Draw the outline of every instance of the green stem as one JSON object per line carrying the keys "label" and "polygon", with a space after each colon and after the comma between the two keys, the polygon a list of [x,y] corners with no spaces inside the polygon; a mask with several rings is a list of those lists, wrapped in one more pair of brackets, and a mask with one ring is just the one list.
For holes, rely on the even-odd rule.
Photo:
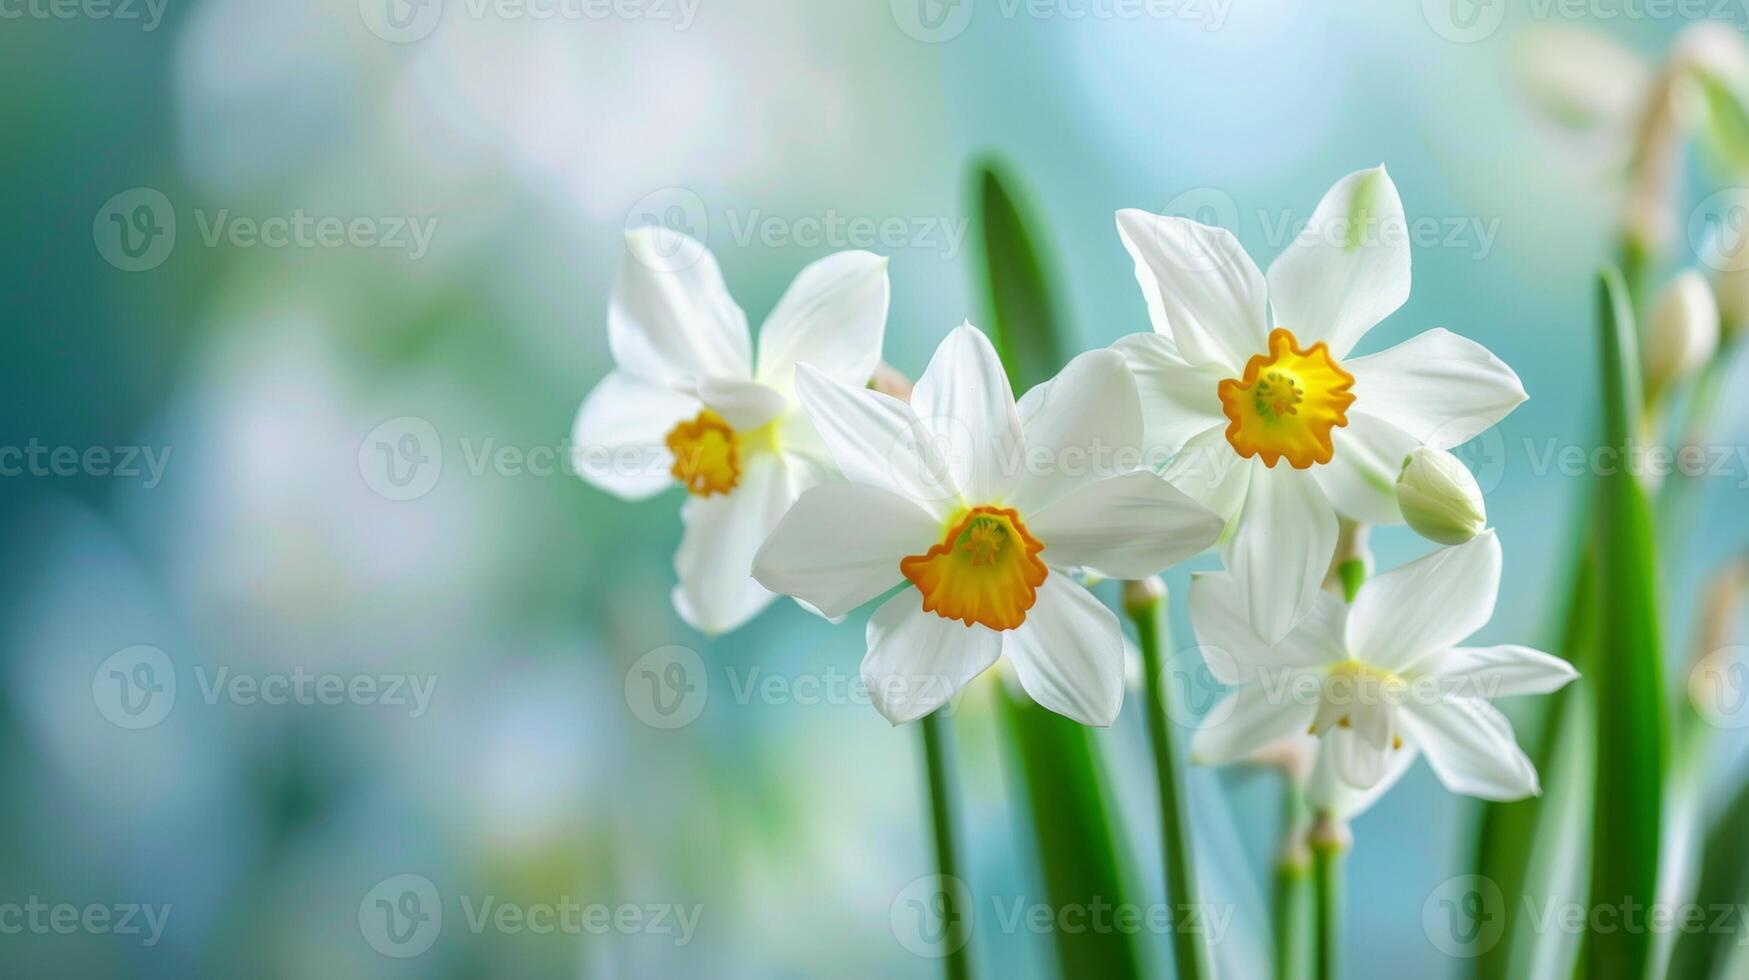
{"label": "green stem", "polygon": [[948,980],[969,980],[971,973],[964,930],[969,928],[968,911],[958,907],[960,892],[954,885],[962,880],[958,876],[951,801],[942,745],[940,713],[930,713],[920,721],[927,774],[938,872],[942,879],[943,921],[946,928],[953,931],[945,941],[945,973]]}
{"label": "green stem", "polygon": [[1310,821],[1300,788],[1290,774],[1284,780],[1283,847],[1275,868],[1272,908],[1275,943],[1275,975],[1278,980],[1297,980],[1308,975],[1307,968],[1311,955],[1312,909],[1310,856],[1305,843]]}
{"label": "green stem", "polygon": [[[1125,584],[1125,609],[1135,624],[1142,653],[1146,686],[1148,727],[1154,757],[1159,797],[1165,887],[1169,905],[1189,918],[1201,921],[1194,861],[1184,806],[1184,788],[1173,745],[1169,705],[1171,693],[1163,671],[1163,649],[1170,643],[1161,630],[1164,589],[1157,579]],[[1208,975],[1208,952],[1201,927],[1191,932],[1173,931],[1172,944],[1177,977],[1181,980],[1201,980]]]}
{"label": "green stem", "polygon": [[1309,836],[1313,868],[1313,882],[1317,942],[1314,977],[1318,980],[1333,980],[1340,976],[1340,956],[1342,936],[1343,890],[1342,874],[1343,862],[1348,846],[1346,827],[1329,812],[1320,812]]}

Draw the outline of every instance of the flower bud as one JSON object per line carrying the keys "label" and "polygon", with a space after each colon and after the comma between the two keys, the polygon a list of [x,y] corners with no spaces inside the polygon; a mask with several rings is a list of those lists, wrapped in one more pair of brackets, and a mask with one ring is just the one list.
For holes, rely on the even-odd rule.
{"label": "flower bud", "polygon": [[1719,314],[1721,336],[1733,338],[1741,334],[1745,326],[1749,324],[1749,268],[1741,269],[1724,269],[1715,274],[1713,286]]}
{"label": "flower bud", "polygon": [[1643,368],[1646,390],[1651,397],[1690,377],[1704,365],[1717,348],[1720,329],[1719,309],[1711,290],[1702,276],[1694,270],[1686,270],[1671,282],[1660,295],[1643,336]]}
{"label": "flower bud", "polygon": [[1399,506],[1407,523],[1422,536],[1443,545],[1458,545],[1470,540],[1486,529],[1486,513],[1481,490],[1472,474],[1457,458],[1449,453],[1427,447],[1418,447],[1407,456],[1396,483]]}

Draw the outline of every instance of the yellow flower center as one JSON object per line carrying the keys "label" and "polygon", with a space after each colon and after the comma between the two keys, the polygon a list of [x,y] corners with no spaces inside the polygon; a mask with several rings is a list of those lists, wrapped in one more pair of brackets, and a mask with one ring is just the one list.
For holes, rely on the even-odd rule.
{"label": "yellow flower center", "polygon": [[665,438],[673,457],[671,474],[694,495],[703,496],[730,492],[737,484],[740,474],[740,450],[734,430],[719,416],[707,409],[702,411],[694,420],[680,422]]}
{"label": "yellow flower center", "polygon": [[902,558],[899,570],[923,595],[923,609],[948,619],[956,619],[968,626],[978,623],[995,630],[1012,629],[1021,625],[1048,573],[1045,564],[1037,557],[1045,545],[1031,536],[1015,510],[981,505],[968,511],[948,527],[941,542],[931,547],[926,554]]}
{"label": "yellow flower center", "polygon": [[1295,468],[1308,468],[1315,463],[1328,463],[1333,456],[1332,428],[1347,425],[1346,410],[1355,400],[1350,391],[1355,379],[1338,365],[1323,341],[1302,350],[1291,332],[1278,327],[1269,335],[1268,352],[1251,357],[1241,379],[1221,380],[1217,391],[1229,423],[1225,438],[1243,458],[1259,457],[1271,468],[1283,457]]}
{"label": "yellow flower center", "polygon": [[[1353,727],[1352,711],[1362,708],[1382,710],[1387,705],[1402,703],[1408,688],[1408,682],[1397,674],[1352,659],[1339,662],[1328,669],[1323,688],[1323,699],[1317,716],[1309,727],[1307,734],[1321,737],[1330,730],[1331,724],[1346,729]],[[1401,736],[1393,732],[1390,739],[1393,751],[1403,747]]]}

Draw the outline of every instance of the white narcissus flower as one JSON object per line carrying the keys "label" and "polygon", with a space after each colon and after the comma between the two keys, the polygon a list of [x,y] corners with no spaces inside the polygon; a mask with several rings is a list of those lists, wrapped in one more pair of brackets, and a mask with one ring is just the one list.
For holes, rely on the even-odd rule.
{"label": "white narcissus flower", "polygon": [[1124,690],[1124,645],[1117,617],[1075,580],[1073,568],[1124,579],[1151,575],[1212,545],[1222,526],[1220,519],[1150,471],[1138,470],[1143,426],[1134,383],[1121,358],[1108,350],[1085,353],[1067,365],[1046,393],[1042,385],[1017,406],[997,354],[983,334],[968,324],[948,334],[906,402],[803,367],[797,374],[800,398],[848,482],[819,485],[802,496],[755,558],[754,575],[766,587],[801,599],[828,616],[839,616],[901,584],[904,588],[871,614],[862,674],[876,708],[895,725],[928,715],[1005,654],[1024,689],[1042,706],[1086,724],[1108,726],[1118,714]]}
{"label": "white narcissus flower", "polygon": [[622,268],[610,302],[607,331],[616,367],[585,399],[574,424],[571,447],[576,471],[594,485],[631,501],[679,484],[690,494],[681,511],[686,530],[675,561],[679,582],[673,593],[674,606],[685,622],[706,633],[722,633],[742,625],[775,598],[751,578],[752,557],[778,520],[803,491],[831,473],[831,462],[794,399],[795,367],[804,361],[844,384],[864,385],[879,363],[889,299],[887,259],[860,250],[837,253],[803,268],[760,329],[756,360],[745,315],[727,292],[715,258],[699,242],[669,230],[643,226],[625,235],[630,259]]}
{"label": "white narcissus flower", "polygon": [[1209,667],[1218,682],[1238,688],[1212,710],[1192,742],[1192,760],[1209,765],[1236,761],[1275,741],[1304,733],[1320,739],[1307,795],[1319,806],[1334,806],[1351,814],[1404,771],[1417,752],[1425,756],[1441,781],[1453,792],[1493,800],[1514,800],[1540,792],[1534,766],[1517,745],[1509,722],[1490,702],[1494,697],[1551,693],[1578,677],[1571,666],[1561,659],[1522,646],[1458,647],[1491,618],[1500,579],[1501,551],[1491,530],[1464,545],[1440,550],[1366,582],[1350,607],[1330,593],[1320,593],[1310,614],[1278,644],[1263,644],[1249,628],[1243,588],[1227,573],[1200,575],[1191,583],[1191,620]]}
{"label": "white narcissus flower", "polygon": [[1519,378],[1479,344],[1438,328],[1381,353],[1349,357],[1365,332],[1401,306],[1411,290],[1407,221],[1396,189],[1382,167],[1349,174],[1326,193],[1304,231],[1271,265],[1266,279],[1227,230],[1136,210],[1119,211],[1116,222],[1148,304],[1155,333],[1128,336],[1114,345],[1135,371],[1152,448],[1177,453],[1164,470],[1167,479],[1232,522],[1223,547],[1223,563],[1250,593],[1253,626],[1264,640],[1279,640],[1310,610],[1338,542],[1338,513],[1368,524],[1402,524],[1393,486],[1403,460],[1419,444],[1447,450],[1483,432],[1526,399]]}

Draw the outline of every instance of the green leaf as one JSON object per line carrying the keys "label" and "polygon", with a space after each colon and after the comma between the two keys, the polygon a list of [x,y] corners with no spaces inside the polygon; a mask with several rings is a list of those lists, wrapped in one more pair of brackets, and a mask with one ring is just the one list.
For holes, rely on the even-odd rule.
{"label": "green leaf", "polygon": [[[1002,689],[999,693],[1000,711],[1024,789],[1044,885],[1054,908],[1125,902],[1128,861],[1113,830],[1113,818],[1092,734],[1087,729]],[[971,184],[981,265],[978,278],[986,304],[985,328],[999,352],[1017,394],[1056,374],[1073,348],[1057,303],[1039,224],[1031,208],[1002,164],[988,160],[973,168]],[[1135,938],[1123,932],[1053,932],[1063,977],[1136,977],[1144,974]]]}
{"label": "green leaf", "polygon": [[1717,157],[1722,168],[1730,174],[1749,170],[1749,113],[1742,98],[1734,88],[1711,72],[1696,69],[1691,75],[1702,93],[1705,111],[1702,128],[1708,149]]}
{"label": "green leaf", "polygon": [[[1650,508],[1637,478],[1626,465],[1599,476],[1596,499],[1596,551],[1600,594],[1598,646],[1583,682],[1595,698],[1597,766],[1592,849],[1591,908],[1621,908],[1626,901],[1646,907],[1656,899],[1664,780],[1669,736],[1655,586],[1656,561]],[[1604,446],[1622,453],[1617,462],[1631,459],[1633,433],[1638,432],[1643,405],[1632,313],[1620,273],[1607,268],[1599,278]],[[1641,980],[1647,972],[1652,936],[1644,929],[1588,933],[1579,968],[1584,976]]]}
{"label": "green leaf", "polygon": [[[1733,908],[1749,900],[1749,832],[1749,783],[1745,783],[1714,823],[1704,843],[1700,877],[1693,901],[1703,909]],[[1728,959],[1731,946],[1741,941],[1737,930],[1703,930],[1679,936],[1669,976],[1702,978],[1725,975],[1718,970]]]}
{"label": "green leaf", "polygon": [[[1525,745],[1542,777],[1545,795],[1517,801],[1485,804],[1477,844],[1477,873],[1498,886],[1506,904],[1503,932],[1494,946],[1481,952],[1474,962],[1473,975],[1484,980],[1499,980],[1524,975],[1525,963],[1545,964],[1567,958],[1558,947],[1566,940],[1554,930],[1536,930],[1530,922],[1526,898],[1539,910],[1549,898],[1583,903],[1583,882],[1573,888],[1572,869],[1583,866],[1589,842],[1587,834],[1574,832],[1562,802],[1582,797],[1587,807],[1592,793],[1592,732],[1579,710],[1589,692],[1573,684],[1548,697],[1531,702],[1524,730],[1536,733]],[[1590,516],[1581,520],[1570,590],[1554,650],[1584,674],[1596,641],[1596,596],[1595,563],[1590,547]]]}
{"label": "green leaf", "polygon": [[975,203],[977,241],[983,274],[978,277],[985,303],[987,329],[1006,367],[1016,395],[1053,376],[1068,360],[1066,352],[1073,349],[1066,323],[1056,303],[1052,276],[1035,212],[1022,191],[1000,163],[989,159],[973,168],[972,192]]}
{"label": "green leaf", "polygon": [[[1103,774],[1089,729],[1003,690],[999,695],[1000,708],[1029,804],[1034,842],[1050,906],[1057,909],[1126,904],[1126,857],[1112,831],[1113,816],[1106,803]],[[1061,977],[1139,977],[1145,975],[1131,935],[1111,929],[1105,932],[1054,930]]]}

